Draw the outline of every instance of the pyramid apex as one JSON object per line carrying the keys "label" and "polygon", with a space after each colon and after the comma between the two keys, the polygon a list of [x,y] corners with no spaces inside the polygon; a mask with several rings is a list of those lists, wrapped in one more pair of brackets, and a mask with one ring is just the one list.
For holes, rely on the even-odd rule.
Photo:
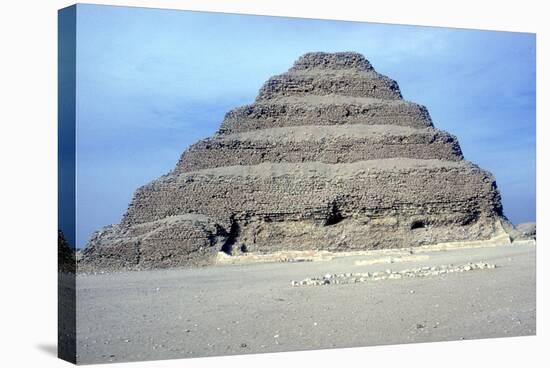
{"label": "pyramid apex", "polygon": [[355,52],[338,52],[334,53],[322,52],[309,52],[299,57],[290,70],[291,71],[297,71],[315,69],[328,69],[339,70],[343,69],[363,71],[368,70],[374,70],[371,64],[362,54]]}

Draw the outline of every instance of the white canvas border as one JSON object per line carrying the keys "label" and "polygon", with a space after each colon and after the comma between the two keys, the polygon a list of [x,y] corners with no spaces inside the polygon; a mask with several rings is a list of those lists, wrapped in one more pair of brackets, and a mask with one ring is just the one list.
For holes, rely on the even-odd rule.
{"label": "white canvas border", "polygon": [[[1,289],[2,293],[2,366],[28,366],[57,367],[69,364],[56,359],[53,353],[56,340],[56,236],[56,70],[57,64],[56,35],[57,9],[73,4],[67,1],[38,1],[6,1],[1,5],[2,69],[2,142],[0,146],[2,161],[2,207],[3,241]],[[548,29],[543,2],[526,0],[514,3],[499,1],[406,1],[366,2],[342,0],[329,2],[313,1],[238,1],[234,0],[140,1],[112,1],[94,1],[99,4],[141,6],[193,10],[347,20],[530,32],[537,32],[537,189],[538,256],[537,337],[529,337],[375,347],[288,353],[118,364],[111,367],[147,367],[212,367],[220,365],[245,367],[262,366],[336,366],[341,365],[449,367],[482,366],[542,366],[547,359],[544,347],[548,345],[548,287],[543,280],[549,280],[548,252],[545,248],[547,217],[542,210],[547,202],[547,196],[542,189],[548,181],[543,165],[548,156],[547,133],[544,101],[549,99],[544,93],[549,80],[543,68],[548,62]]]}

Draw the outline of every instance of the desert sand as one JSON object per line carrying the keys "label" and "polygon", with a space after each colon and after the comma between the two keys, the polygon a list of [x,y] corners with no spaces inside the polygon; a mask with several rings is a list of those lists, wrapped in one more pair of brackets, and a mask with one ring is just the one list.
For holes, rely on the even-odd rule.
{"label": "desert sand", "polygon": [[[308,262],[282,262],[221,265],[192,269],[177,269],[111,273],[77,276],[77,359],[80,364],[179,358],[379,345],[529,335],[536,333],[535,279],[535,241],[521,243],[449,250],[439,248],[391,253],[378,251]],[[396,271],[415,268],[448,266],[465,268],[470,263],[481,262],[495,267],[420,277],[405,277],[398,279],[369,280],[352,284],[305,285],[293,286],[292,282],[330,274]]]}

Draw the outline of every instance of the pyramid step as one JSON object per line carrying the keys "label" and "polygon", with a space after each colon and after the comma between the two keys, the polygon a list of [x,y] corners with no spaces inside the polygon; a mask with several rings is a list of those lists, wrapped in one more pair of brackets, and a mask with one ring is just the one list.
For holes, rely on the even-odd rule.
{"label": "pyramid step", "polygon": [[334,53],[318,52],[311,52],[301,56],[290,69],[290,71],[308,71],[317,70],[325,72],[329,72],[335,70],[350,70],[361,71],[372,70],[374,69],[368,60],[361,54],[354,52],[338,52]]}
{"label": "pyramid step", "polygon": [[343,126],[303,126],[267,129],[220,136],[199,141],[183,153],[174,171],[178,173],[193,171],[216,167],[240,165],[254,165],[264,162],[307,162],[316,161],[326,163],[339,163],[399,157],[425,159],[437,159],[455,161],[463,159],[462,153],[456,137],[434,128],[417,129],[408,127],[390,126],[345,125]]}
{"label": "pyramid step", "polygon": [[288,96],[323,95],[336,95],[356,97],[368,97],[384,99],[401,99],[402,97],[398,84],[393,80],[374,71],[356,72],[345,71],[341,72],[326,73],[309,71],[301,72],[289,72],[272,77],[263,85],[258,94],[257,101],[266,100],[279,97]]}
{"label": "pyramid step", "polygon": [[289,221],[287,225],[297,221],[328,225],[335,221],[350,219],[395,218],[389,222],[403,225],[415,218],[423,218],[423,226],[454,226],[458,228],[475,224],[479,220],[493,218],[501,214],[500,197],[491,174],[466,161],[453,161],[406,159],[383,159],[340,164],[308,163],[295,164],[287,163],[266,163],[249,166],[222,167],[175,175],[167,175],[137,190],[121,225],[127,227],[185,213],[194,213],[206,215],[223,225],[227,231],[234,221],[245,222],[254,219],[265,222]]}
{"label": "pyramid step", "polygon": [[218,133],[225,134],[261,129],[290,126],[323,125],[364,124],[373,125],[391,125],[408,126],[420,128],[433,126],[430,116],[426,108],[421,105],[402,100],[384,100],[372,98],[359,98],[340,96],[293,96],[291,97],[280,97],[267,101],[260,101],[233,110],[227,113]]}

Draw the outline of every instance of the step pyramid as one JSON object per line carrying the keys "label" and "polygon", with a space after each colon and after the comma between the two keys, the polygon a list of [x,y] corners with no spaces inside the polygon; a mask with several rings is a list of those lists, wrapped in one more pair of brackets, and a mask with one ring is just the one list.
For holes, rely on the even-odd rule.
{"label": "step pyramid", "polygon": [[173,171],[138,189],[120,223],[95,232],[83,252],[80,265],[95,268],[159,268],[211,264],[220,250],[230,255],[250,252],[263,254],[284,250],[319,250],[342,251],[405,247],[446,242],[490,239],[501,231],[500,221],[504,220],[499,192],[492,174],[464,160],[457,137],[435,128],[426,107],[403,100],[398,83],[376,72],[368,60],[358,53],[315,53],[303,54],[287,72],[270,78],[263,86],[253,104],[234,109],[228,113],[215,135],[190,146],[182,155]]}

